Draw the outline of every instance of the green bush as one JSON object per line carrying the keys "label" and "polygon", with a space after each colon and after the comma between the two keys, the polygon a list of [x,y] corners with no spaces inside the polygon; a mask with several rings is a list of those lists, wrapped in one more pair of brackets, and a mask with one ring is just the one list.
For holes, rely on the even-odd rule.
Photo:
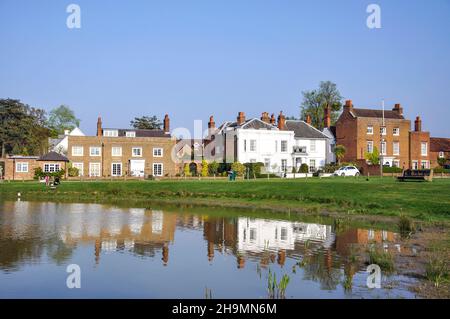
{"label": "green bush", "polygon": [[238,162],[234,162],[231,166],[231,169],[236,172],[237,175],[242,177],[245,172],[245,167],[242,163]]}
{"label": "green bush", "polygon": [[63,178],[65,174],[65,170],[63,169],[59,170],[61,171],[53,172],[44,172],[41,167],[38,167],[34,169],[34,179],[41,179],[45,177],[45,176],[54,177]]}
{"label": "green bush", "polygon": [[78,168],[73,167],[69,167],[68,170],[68,176],[71,177],[75,177],[79,176],[79,172]]}
{"label": "green bush", "polygon": [[403,171],[403,169],[402,168],[393,166],[394,167],[384,166],[383,167],[383,173],[402,173]]}
{"label": "green bush", "polygon": [[261,173],[261,169],[264,165],[264,164],[260,162],[255,162],[257,163],[245,163],[244,165],[246,169],[246,175],[248,172],[248,176],[251,178],[253,178],[255,176],[260,174]]}
{"label": "green bush", "polygon": [[216,175],[218,172],[220,164],[215,161],[214,161],[210,163],[209,162],[208,171],[209,169],[209,174],[212,175]]}
{"label": "green bush", "polygon": [[305,163],[301,164],[301,165],[299,169],[299,173],[307,173],[309,172],[309,168],[307,164]]}
{"label": "green bush", "polygon": [[445,169],[441,167],[437,167],[439,168],[435,168],[433,169],[434,173],[450,173],[450,169]]}

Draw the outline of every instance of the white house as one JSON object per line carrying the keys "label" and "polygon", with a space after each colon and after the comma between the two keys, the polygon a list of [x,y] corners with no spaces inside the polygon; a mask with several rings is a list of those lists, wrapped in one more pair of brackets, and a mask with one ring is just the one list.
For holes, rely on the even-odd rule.
{"label": "white house", "polygon": [[[285,129],[294,132],[294,145],[292,151],[292,164],[296,169],[297,173],[302,164],[307,164],[309,168],[309,172],[313,172],[325,166],[327,157],[327,143],[328,137],[308,123],[300,120],[286,120],[285,125]],[[287,171],[292,172],[292,166],[291,169]]]}
{"label": "white house", "polygon": [[54,139],[50,138],[49,139],[49,151],[54,151],[61,154],[67,155],[68,143],[68,136],[85,136],[85,134],[77,127],[72,130],[73,131],[65,130],[64,135],[61,135]]}
{"label": "white house", "polygon": [[306,163],[312,173],[326,164],[326,146],[327,136],[304,121],[286,120],[281,111],[276,125],[273,113],[270,119],[267,112],[262,113],[261,119],[255,118],[246,120],[244,112],[239,112],[236,122],[226,122],[216,129],[211,116],[208,127],[209,132],[205,146],[205,158],[211,161],[230,163],[237,161],[244,163],[260,162],[264,163],[265,171],[278,174],[290,173],[295,166],[297,172],[302,163]]}

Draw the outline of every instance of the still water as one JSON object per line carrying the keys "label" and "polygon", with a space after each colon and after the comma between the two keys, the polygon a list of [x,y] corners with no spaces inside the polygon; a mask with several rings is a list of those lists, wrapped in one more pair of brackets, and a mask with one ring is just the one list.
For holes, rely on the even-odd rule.
{"label": "still water", "polygon": [[[336,232],[331,225],[247,217],[243,214],[217,215],[213,210],[173,209],[121,208],[107,205],[12,201],[0,203],[0,298],[269,298],[268,277],[274,273],[278,281],[286,274],[290,278],[285,293],[286,298],[415,298],[407,288],[409,281],[406,277],[382,276],[382,289],[367,289],[365,267],[355,267],[349,260],[350,248],[353,244],[373,242],[384,243],[385,249],[398,248],[396,233],[366,229],[348,229]],[[66,271],[69,264],[78,264],[81,270],[81,288],[68,289],[66,282],[69,275]],[[343,283],[353,282],[351,288]]]}

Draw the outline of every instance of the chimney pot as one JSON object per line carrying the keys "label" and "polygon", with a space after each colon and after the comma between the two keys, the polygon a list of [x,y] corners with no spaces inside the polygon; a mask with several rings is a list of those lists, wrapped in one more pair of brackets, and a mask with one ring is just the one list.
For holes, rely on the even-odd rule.
{"label": "chimney pot", "polygon": [[280,130],[284,130],[285,126],[285,117],[282,112],[281,110],[280,113],[278,117],[278,129]]}
{"label": "chimney pot", "polygon": [[170,120],[168,114],[165,114],[164,120],[163,123],[163,129],[165,133],[169,133],[170,131]]}
{"label": "chimney pot", "polygon": [[420,116],[417,116],[415,122],[415,131],[417,132],[421,132],[422,130],[422,122]]}
{"label": "chimney pot", "polygon": [[274,114],[272,113],[270,120],[270,124],[275,125],[276,124],[276,120]]}
{"label": "chimney pot", "polygon": [[312,124],[312,120],[310,114],[307,114],[306,117],[306,123],[310,125]]}
{"label": "chimney pot", "polygon": [[268,112],[263,112],[261,117],[261,121],[265,122],[266,123],[270,123],[270,120]]}
{"label": "chimney pot", "polygon": [[208,126],[209,129],[215,128],[215,122],[213,116],[210,116]]}
{"label": "chimney pot", "polygon": [[326,106],[324,110],[324,126],[325,128],[329,128],[331,125],[331,110],[329,106]]}
{"label": "chimney pot", "polygon": [[245,113],[243,112],[239,112],[238,115],[237,119],[237,123],[238,125],[242,125],[245,121]]}
{"label": "chimney pot", "polygon": [[101,136],[103,135],[102,128],[102,121],[101,117],[98,117],[97,126],[97,136]]}
{"label": "chimney pot", "polygon": [[393,111],[399,114],[399,115],[403,115],[403,107],[402,109],[401,104],[397,104],[399,103],[395,104],[393,109],[391,110]]}
{"label": "chimney pot", "polygon": [[352,100],[346,100],[345,103],[344,109],[349,109],[349,110],[353,108]]}

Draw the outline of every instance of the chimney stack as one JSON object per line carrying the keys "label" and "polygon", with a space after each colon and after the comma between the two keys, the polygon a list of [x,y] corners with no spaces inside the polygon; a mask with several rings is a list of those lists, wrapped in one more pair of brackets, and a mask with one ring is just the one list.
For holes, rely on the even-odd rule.
{"label": "chimney stack", "polygon": [[420,116],[417,116],[415,122],[415,131],[417,132],[421,132],[422,130],[422,122]]}
{"label": "chimney stack", "polygon": [[276,120],[274,114],[272,113],[270,120],[270,124],[275,125],[276,124]]}
{"label": "chimney stack", "polygon": [[325,128],[329,128],[331,125],[331,108],[327,105],[324,110],[324,126]]}
{"label": "chimney stack", "polygon": [[307,114],[306,117],[306,123],[310,125],[312,124],[312,120],[310,114]]}
{"label": "chimney stack", "polygon": [[284,130],[285,126],[285,117],[282,113],[282,111],[280,111],[280,113],[278,117],[278,129],[280,130]]}
{"label": "chimney stack", "polygon": [[270,123],[270,120],[268,112],[263,112],[261,118],[262,121],[266,123]]}
{"label": "chimney stack", "polygon": [[168,114],[165,114],[165,116],[163,122],[163,129],[165,133],[170,133],[170,120]]}
{"label": "chimney stack", "polygon": [[345,101],[344,110],[348,110],[351,111],[353,107],[352,100],[347,100]]}
{"label": "chimney stack", "polygon": [[102,128],[102,121],[101,117],[98,117],[97,126],[97,136],[101,136],[103,135]]}
{"label": "chimney stack", "polygon": [[242,125],[245,121],[245,113],[243,112],[239,112],[238,115],[237,119],[237,123],[238,125]]}
{"label": "chimney stack", "polygon": [[215,124],[213,116],[211,115],[209,119],[208,128],[209,129],[213,129],[215,128]]}
{"label": "chimney stack", "polygon": [[395,104],[394,108],[391,110],[402,116],[403,114],[403,107],[402,109],[401,104]]}

